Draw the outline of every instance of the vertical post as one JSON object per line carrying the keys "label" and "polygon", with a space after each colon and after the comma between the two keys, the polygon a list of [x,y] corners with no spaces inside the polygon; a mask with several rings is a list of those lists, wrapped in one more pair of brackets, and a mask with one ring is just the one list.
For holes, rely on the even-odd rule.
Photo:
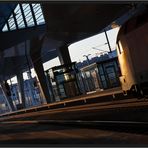
{"label": "vertical post", "polygon": [[27,53],[27,41],[25,41],[25,55],[28,67],[28,70],[27,74],[29,79],[29,92],[31,93],[28,93],[32,96],[31,97],[32,100],[34,106],[35,104],[34,100],[35,101],[33,90],[33,81],[32,83],[33,79],[32,81],[31,70],[29,60]]}
{"label": "vertical post", "polygon": [[87,54],[89,55],[83,55],[83,57],[86,57],[88,65],[90,64],[90,61],[88,57],[92,54]]}
{"label": "vertical post", "polygon": [[109,49],[110,53],[111,51],[112,53],[111,48],[107,34],[106,30],[104,29],[105,34],[107,42]]}
{"label": "vertical post", "polygon": [[24,84],[23,75],[20,71],[18,74],[17,72],[17,77],[19,92],[19,99],[21,99],[23,108],[27,107],[26,106],[25,104],[26,100],[25,102],[24,88]]}
{"label": "vertical post", "polygon": [[53,103],[55,100],[56,102],[55,98],[55,94],[54,96],[52,85],[50,79],[48,75],[48,71],[45,71],[47,84],[50,95],[51,93],[52,99],[51,97]]}
{"label": "vertical post", "polygon": [[90,64],[88,56],[86,56],[86,58],[89,66],[89,64]]}
{"label": "vertical post", "polygon": [[11,94],[13,102],[14,101],[15,106],[16,108],[16,103],[13,93],[13,87],[12,82],[10,77],[10,83],[11,89],[10,87],[11,91]]}
{"label": "vertical post", "polygon": [[48,90],[47,81],[46,83],[46,78],[44,70],[41,56],[41,52],[42,46],[44,39],[45,36],[44,35],[40,41],[39,37],[34,37],[31,42],[30,53],[31,58],[35,71],[37,75],[37,77],[40,83],[41,93],[43,94],[43,98],[45,101],[45,98],[47,103],[51,103],[51,99],[50,94]]}
{"label": "vertical post", "polygon": [[33,79],[31,75],[31,71],[30,71],[26,73],[28,74],[27,75],[29,79],[28,83],[29,81],[29,91],[32,101],[33,105],[37,104],[36,103],[34,95],[34,90],[33,83]]}

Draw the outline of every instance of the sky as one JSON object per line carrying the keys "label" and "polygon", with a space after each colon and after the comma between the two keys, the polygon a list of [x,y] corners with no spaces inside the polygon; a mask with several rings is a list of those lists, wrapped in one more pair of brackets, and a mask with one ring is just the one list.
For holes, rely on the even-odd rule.
{"label": "sky", "polygon": [[[101,52],[106,51],[104,52],[108,52],[109,50],[108,44],[104,44],[107,43],[106,36],[105,38],[105,34],[103,31],[103,33],[96,35],[80,41],[70,45],[69,48],[69,50],[71,58],[72,61],[76,61],[78,62],[82,61],[86,59],[86,57],[82,55],[85,55],[92,54],[88,57],[93,57],[97,55]],[[117,34],[119,30],[119,28],[114,28],[116,29],[113,29],[109,31],[107,31],[107,33],[109,40],[110,45],[112,50],[114,50],[116,45],[116,40]]]}
{"label": "sky", "polygon": [[[100,54],[100,52],[108,52],[109,50],[109,48],[107,44],[104,43],[107,43],[106,36],[105,38],[105,33],[101,33],[91,37],[84,39],[72,44],[68,47],[69,49],[69,51],[72,62],[76,61],[77,62],[83,62],[81,61],[86,60],[86,57],[83,55],[87,55],[90,54],[89,58],[91,58]],[[116,40],[117,34],[119,30],[119,28],[117,28],[107,31],[107,35],[108,35],[110,45],[112,50],[115,50],[116,46]],[[43,64],[44,70],[44,71],[52,67],[60,65],[60,62],[58,57],[56,58],[51,60]],[[31,73],[32,77],[36,76],[35,70],[31,69]],[[12,83],[16,83],[17,82],[16,77],[15,77],[11,79]],[[28,80],[27,73],[23,73],[23,78]],[[10,84],[10,81],[7,82]],[[94,48],[96,49],[93,49]]]}

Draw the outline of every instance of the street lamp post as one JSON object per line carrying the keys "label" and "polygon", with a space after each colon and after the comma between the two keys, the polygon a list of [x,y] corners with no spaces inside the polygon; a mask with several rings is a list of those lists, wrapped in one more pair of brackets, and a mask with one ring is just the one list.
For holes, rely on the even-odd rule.
{"label": "street lamp post", "polygon": [[88,65],[90,64],[90,61],[88,57],[92,54],[87,54],[89,55],[83,55],[83,57],[86,57]]}

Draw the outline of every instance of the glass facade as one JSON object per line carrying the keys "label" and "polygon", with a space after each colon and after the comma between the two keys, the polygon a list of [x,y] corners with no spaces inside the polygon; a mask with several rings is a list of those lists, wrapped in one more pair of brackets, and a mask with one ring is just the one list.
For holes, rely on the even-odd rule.
{"label": "glass facade", "polygon": [[64,65],[56,66],[46,71],[47,75],[47,84],[51,86],[54,98],[53,99],[54,101],[58,101],[62,100],[66,98],[74,97],[80,94],[79,85],[77,81],[77,76],[78,72],[75,62],[68,65]]}
{"label": "glass facade", "polygon": [[118,64],[117,58],[113,58],[103,61],[99,62],[95,64],[90,65],[81,69],[81,73],[83,74],[82,79],[84,86],[86,92],[100,90],[98,91],[111,88],[120,86],[119,78],[120,70]]}

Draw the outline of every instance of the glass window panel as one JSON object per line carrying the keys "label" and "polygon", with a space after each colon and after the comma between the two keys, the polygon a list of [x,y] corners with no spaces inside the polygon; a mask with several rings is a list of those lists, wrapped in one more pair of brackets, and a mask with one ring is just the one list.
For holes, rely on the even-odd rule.
{"label": "glass window panel", "polygon": [[21,29],[21,25],[22,26],[26,27],[25,26],[23,19],[21,19],[17,21],[19,29],[20,27]]}
{"label": "glass window panel", "polygon": [[40,15],[42,15],[41,11],[39,11],[35,13],[37,19]]}
{"label": "glass window panel", "polygon": [[28,18],[27,22],[29,23],[33,22],[34,25],[34,21],[32,17],[28,17],[27,20]]}
{"label": "glass window panel", "polygon": [[35,19],[38,21],[42,16],[42,14],[38,15],[39,16]]}
{"label": "glass window panel", "polygon": [[38,6],[33,6],[33,9],[34,13],[38,12],[41,8]]}
{"label": "glass window panel", "polygon": [[27,12],[26,11],[25,16],[26,18],[30,16],[32,16],[32,15],[31,11]]}
{"label": "glass window panel", "polygon": [[107,84],[106,81],[104,81],[102,82],[103,88],[107,88]]}
{"label": "glass window panel", "polygon": [[37,14],[36,12],[35,17],[37,21],[38,19],[42,14],[40,13]]}
{"label": "glass window panel", "polygon": [[30,10],[29,4],[22,4],[22,6],[25,13],[27,11]]}
{"label": "glass window panel", "polygon": [[45,24],[45,21],[43,16],[41,16],[41,17],[38,21],[37,19],[37,24],[40,25],[41,24]]}
{"label": "glass window panel", "polygon": [[26,28],[25,27],[24,23],[20,23],[19,26],[20,30],[22,28]]}
{"label": "glass window panel", "polygon": [[86,74],[87,77],[90,77],[91,76],[89,71],[87,71]]}
{"label": "glass window panel", "polygon": [[18,13],[20,9],[20,7],[21,6],[17,5],[14,11],[14,13]]}
{"label": "glass window panel", "polygon": [[103,75],[101,75],[101,80],[104,81],[105,81],[105,76]]}
{"label": "glass window panel", "polygon": [[[36,22],[37,20],[37,25],[45,24],[45,21],[42,11],[40,4],[32,4],[33,8],[33,13],[35,14]],[[35,25],[34,22],[32,14],[30,7],[30,5],[26,3],[23,3],[22,5],[23,9],[27,24],[28,28],[29,26],[33,26]],[[24,28],[25,26],[25,25],[22,14],[20,9],[20,5],[18,4],[15,9],[14,11],[17,22],[18,28]],[[11,15],[8,21],[10,28],[10,30],[12,30],[16,29],[16,26],[14,20],[13,15]],[[2,30],[3,31],[8,31],[8,29],[7,24],[5,24]]]}
{"label": "glass window panel", "polygon": [[36,8],[40,7],[40,4],[32,4],[33,7]]}
{"label": "glass window panel", "polygon": [[33,26],[34,24],[33,18],[31,17],[27,17],[26,20],[28,26]]}
{"label": "glass window panel", "polygon": [[9,20],[8,21],[10,29],[11,30],[17,29],[16,28],[16,27],[13,16],[11,15]]}
{"label": "glass window panel", "polygon": [[37,23],[38,25],[45,24],[44,19],[41,19],[37,21]]}
{"label": "glass window panel", "polygon": [[15,26],[14,22],[10,27],[10,29],[15,27]]}
{"label": "glass window panel", "polygon": [[[19,19],[17,20],[18,26],[19,26],[23,24],[25,24],[24,23],[23,19]],[[24,26],[25,26],[26,25],[24,25]]]}
{"label": "glass window panel", "polygon": [[36,18],[38,26],[39,25],[45,23],[44,17],[42,11],[40,4],[35,4],[37,5],[33,5],[33,9],[35,14],[35,18]]}
{"label": "glass window panel", "polygon": [[13,22],[13,19],[14,21],[12,14],[8,20],[9,23]]}
{"label": "glass window panel", "polygon": [[99,74],[104,74],[103,70],[101,65],[99,65]]}
{"label": "glass window panel", "polygon": [[22,14],[20,8],[20,6],[18,4],[16,8],[14,11],[16,15],[17,25],[18,23],[18,28],[24,28],[25,26]]}
{"label": "glass window panel", "polygon": [[6,23],[2,30],[3,32],[8,31],[8,27]]}
{"label": "glass window panel", "polygon": [[22,16],[21,12],[20,15],[18,12],[16,15],[16,19],[19,20],[19,19],[23,19]]}
{"label": "glass window panel", "polygon": [[27,26],[34,26],[34,23],[33,18],[29,4],[22,4],[24,12],[25,18],[26,18]]}
{"label": "glass window panel", "polygon": [[10,30],[11,28],[14,24],[14,22],[9,22],[9,24]]}

